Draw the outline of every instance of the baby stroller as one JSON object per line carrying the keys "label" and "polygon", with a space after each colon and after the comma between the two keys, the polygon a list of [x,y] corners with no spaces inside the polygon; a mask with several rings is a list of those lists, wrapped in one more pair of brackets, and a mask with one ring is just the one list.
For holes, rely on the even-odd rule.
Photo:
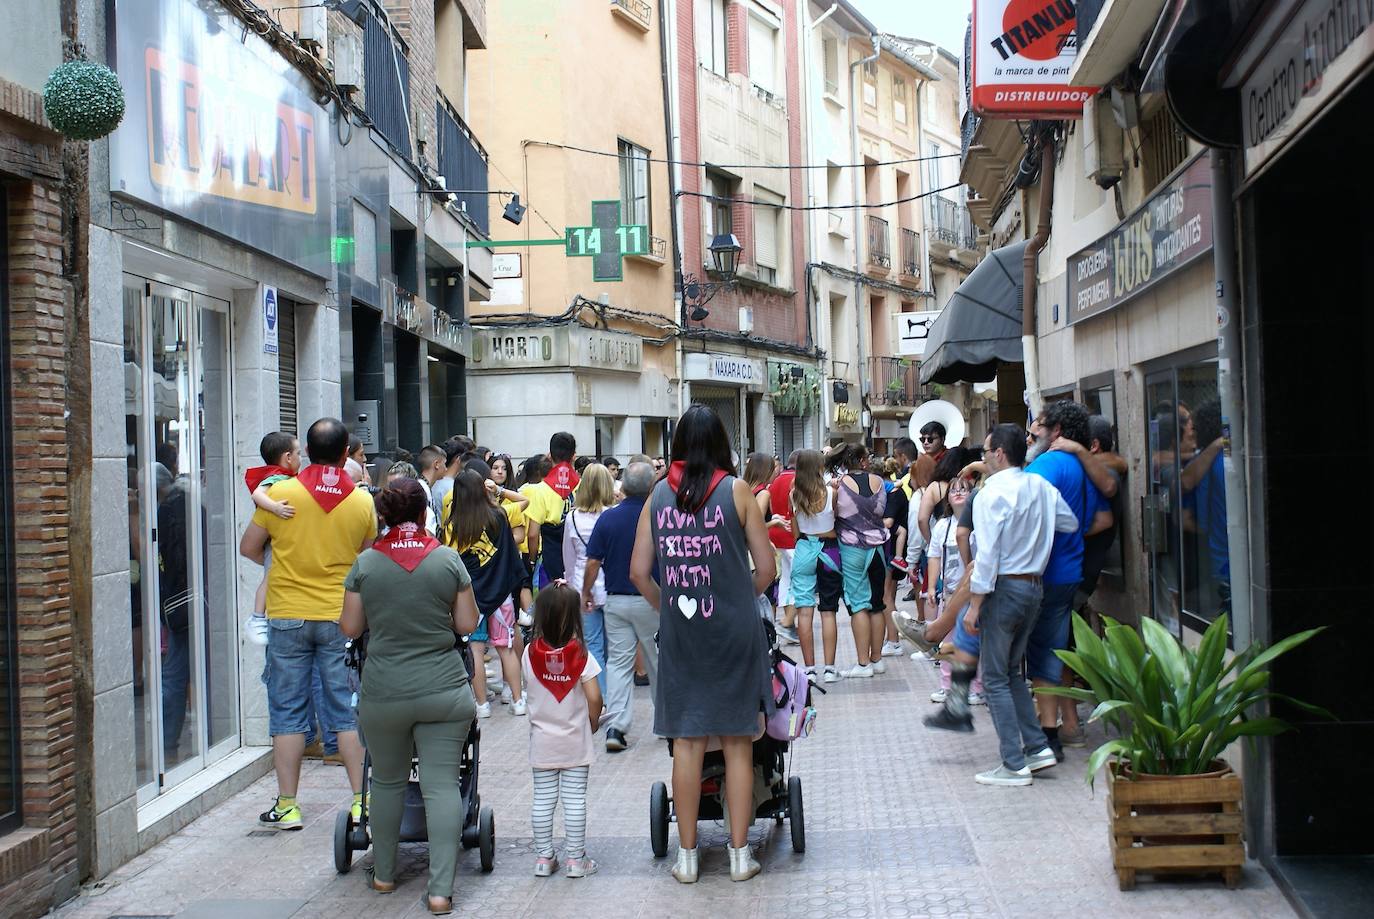
{"label": "baby stroller", "polygon": [[[754,773],[753,805],[755,819],[774,819],[779,827],[785,819],[789,822],[793,850],[799,854],[805,851],[804,809],[801,777],[790,774],[790,741],[774,737],[774,721],[770,719],[769,728],[752,746]],[[816,711],[811,706],[811,690],[825,691],[809,683],[803,670],[776,646],[776,633],[772,622],[764,620],[770,651],[775,699],[780,709],[786,708],[799,714],[793,730],[784,732],[798,738],[810,733]],[[720,750],[705,753],[698,820],[726,820],[724,756]],[[657,780],[650,789],[650,839],[654,857],[663,858],[668,854],[669,823],[676,821],[666,783]],[[669,739],[670,756],[673,742]]]}
{"label": "baby stroller", "polygon": [[[460,842],[464,849],[479,848],[481,871],[489,872],[493,869],[495,845],[494,813],[490,807],[482,807],[478,787],[480,751],[480,725],[474,718],[467,735],[460,764],[460,782],[464,813]],[[334,836],[335,869],[341,874],[349,872],[354,851],[366,851],[371,845],[368,808],[364,806],[360,820],[355,821],[347,807],[337,815]],[[420,762],[412,750],[409,782],[406,788],[400,838],[403,843],[428,841],[423,799],[418,781]],[[349,669],[355,704],[362,671],[366,658],[366,634],[346,643],[346,664]],[[371,755],[365,750],[363,781],[364,801],[368,801],[371,776]],[[461,649],[469,675],[474,667],[466,641],[461,641]]]}

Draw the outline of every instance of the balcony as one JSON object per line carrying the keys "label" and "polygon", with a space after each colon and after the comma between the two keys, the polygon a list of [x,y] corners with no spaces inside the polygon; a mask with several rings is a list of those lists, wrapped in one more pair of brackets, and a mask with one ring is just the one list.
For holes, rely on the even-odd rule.
{"label": "balcony", "polygon": [[869,269],[881,269],[881,273],[886,273],[891,267],[891,255],[889,225],[886,220],[872,215],[865,215],[867,249],[867,265]]}
{"label": "balcony", "polygon": [[410,129],[410,114],[405,103],[410,97],[408,47],[397,31],[373,10],[364,19],[363,27],[365,112],[368,118],[383,137],[408,160],[413,160]]}
{"label": "balcony", "polygon": [[906,407],[912,408],[933,397],[928,387],[921,387],[919,380],[919,362],[908,358],[874,356],[867,360],[871,383],[870,404],[876,408],[880,406],[892,408]]}
{"label": "balcony", "polygon": [[652,20],[652,5],[646,0],[610,0],[611,12],[640,30],[646,32],[650,29]]}
{"label": "balcony", "polygon": [[941,196],[933,196],[927,199],[926,230],[933,255],[946,256],[953,254],[957,250],[977,250],[977,232],[966,206]]}
{"label": "balcony", "polygon": [[919,235],[913,230],[901,228],[900,233],[901,240],[900,255],[900,274],[902,278],[918,282],[921,276],[921,265]]}
{"label": "balcony", "polygon": [[488,154],[454,107],[443,94],[436,89],[436,121],[438,145],[438,164],[447,188],[468,194],[456,194],[456,200],[483,235],[489,235]]}

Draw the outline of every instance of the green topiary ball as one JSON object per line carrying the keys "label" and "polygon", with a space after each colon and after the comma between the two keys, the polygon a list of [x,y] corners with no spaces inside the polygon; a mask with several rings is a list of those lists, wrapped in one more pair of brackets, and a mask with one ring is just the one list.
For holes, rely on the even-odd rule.
{"label": "green topiary ball", "polygon": [[54,127],[63,135],[77,140],[95,140],[110,134],[119,124],[125,112],[125,101],[122,87],[116,74],[107,66],[91,61],[75,60],[64,63],[54,70],[46,82],[43,93],[46,115]]}

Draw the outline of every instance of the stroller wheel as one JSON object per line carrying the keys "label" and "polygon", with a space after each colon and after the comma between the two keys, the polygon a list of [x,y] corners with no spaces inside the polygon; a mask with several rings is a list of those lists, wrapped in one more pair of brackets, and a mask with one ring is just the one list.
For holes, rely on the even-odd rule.
{"label": "stroller wheel", "polygon": [[483,872],[489,872],[493,870],[494,863],[495,839],[494,813],[490,807],[485,807],[480,811],[478,827],[478,843],[481,868]]}
{"label": "stroller wheel", "polygon": [[669,801],[666,785],[660,781],[652,784],[650,800],[650,834],[652,851],[655,857],[662,858],[667,856],[669,813]]}
{"label": "stroller wheel", "polygon": [[804,813],[801,777],[793,776],[788,781],[789,819],[793,849],[797,853],[804,853],[805,847]]}
{"label": "stroller wheel", "polygon": [[352,853],[353,849],[351,839],[353,827],[349,810],[345,808],[340,811],[336,817],[334,832],[334,859],[336,871],[341,874],[348,873],[351,867]]}
{"label": "stroller wheel", "polygon": [[475,796],[465,811],[464,824],[461,832],[460,841],[462,848],[469,849],[476,847],[479,843],[480,817],[481,808],[480,801],[480,796]]}

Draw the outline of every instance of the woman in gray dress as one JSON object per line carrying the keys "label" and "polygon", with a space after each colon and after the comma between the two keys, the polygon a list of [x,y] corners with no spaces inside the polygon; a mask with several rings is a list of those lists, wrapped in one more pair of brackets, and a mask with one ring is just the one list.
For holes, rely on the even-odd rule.
{"label": "woman in gray dress", "polygon": [[673,793],[681,848],[672,874],[684,884],[698,880],[697,829],[703,758],[709,738],[719,738],[725,761],[732,880],[745,881],[761,870],[748,845],[747,833],[752,820],[752,741],[760,732],[760,715],[772,706],[767,643],[755,601],[775,577],[775,560],[762,515],[746,484],[733,476],[730,442],[720,418],[707,406],[693,404],[676,424],[668,475],[656,484],[639,522],[629,575],[643,597],[660,610],[658,679],[655,684],[655,734],[673,739]]}

